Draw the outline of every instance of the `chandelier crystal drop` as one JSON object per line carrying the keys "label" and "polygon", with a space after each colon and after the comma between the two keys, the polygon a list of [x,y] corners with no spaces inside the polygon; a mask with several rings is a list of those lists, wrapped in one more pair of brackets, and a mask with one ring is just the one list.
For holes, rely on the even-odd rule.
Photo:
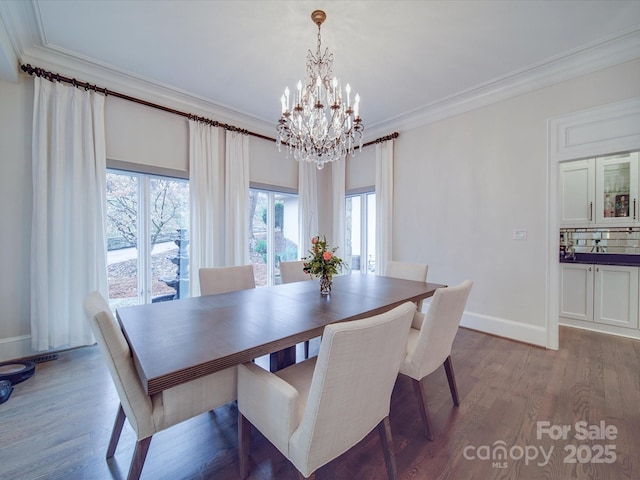
{"label": "chandelier crystal drop", "polygon": [[359,114],[360,97],[356,93],[352,100],[350,84],[346,84],[343,92],[340,81],[332,75],[333,54],[326,49],[321,53],[321,26],[326,18],[325,12],[317,10],[311,14],[311,18],[318,28],[316,53],[308,51],[306,68],[308,77],[306,86],[299,80],[296,91],[292,93],[287,86],[281,98],[281,117],[278,123],[276,144],[280,150],[282,144],[286,145],[288,154],[293,154],[295,160],[313,162],[319,170],[328,162],[344,159],[347,154],[354,155],[356,147],[362,148],[364,126]]}

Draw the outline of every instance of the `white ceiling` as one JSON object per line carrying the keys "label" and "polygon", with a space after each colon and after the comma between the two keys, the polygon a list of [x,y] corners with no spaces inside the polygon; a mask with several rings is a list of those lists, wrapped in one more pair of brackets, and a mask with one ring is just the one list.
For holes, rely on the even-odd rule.
{"label": "white ceiling", "polygon": [[640,1],[475,0],[461,1],[314,1],[244,0],[240,1],[142,0],[45,0],[0,0],[0,16],[9,42],[17,60],[66,74],[77,74],[80,80],[102,79],[95,84],[118,90],[105,82],[116,77],[121,85],[131,82],[162,92],[167,97],[174,95],[190,99],[190,104],[210,107],[211,112],[249,120],[268,126],[276,124],[280,111],[279,99],[285,86],[292,88],[305,73],[306,50],[315,48],[317,31],[309,13],[318,8],[325,10],[328,17],[322,28],[322,42],[334,55],[334,74],[361,94],[361,114],[369,132],[394,128],[447,106],[460,106],[471,99],[501,99],[494,94],[513,95],[576,75],[640,56]]}

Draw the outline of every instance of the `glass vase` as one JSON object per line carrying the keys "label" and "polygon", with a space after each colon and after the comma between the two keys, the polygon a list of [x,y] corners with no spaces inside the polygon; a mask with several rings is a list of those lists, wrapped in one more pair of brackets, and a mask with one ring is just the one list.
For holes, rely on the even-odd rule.
{"label": "glass vase", "polygon": [[331,293],[332,283],[332,276],[329,274],[322,274],[319,279],[320,291],[321,295],[328,295]]}

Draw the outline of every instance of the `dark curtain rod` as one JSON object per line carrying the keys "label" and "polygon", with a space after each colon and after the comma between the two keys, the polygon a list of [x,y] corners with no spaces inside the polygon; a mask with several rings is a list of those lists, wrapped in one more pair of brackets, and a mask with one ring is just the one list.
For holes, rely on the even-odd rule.
{"label": "dark curtain rod", "polygon": [[[101,93],[107,96],[109,95],[160,110],[178,115],[216,127],[221,127],[227,130],[275,142],[277,141],[273,138],[231,125],[226,124],[204,117],[184,112],[140,99],[114,91],[72,78],[66,77],[28,64],[26,65],[21,65],[21,70],[30,75],[34,75],[52,81],[62,82],[70,84],[77,88],[81,88]],[[367,143],[363,144],[363,147],[393,139],[400,135],[396,132]]]}

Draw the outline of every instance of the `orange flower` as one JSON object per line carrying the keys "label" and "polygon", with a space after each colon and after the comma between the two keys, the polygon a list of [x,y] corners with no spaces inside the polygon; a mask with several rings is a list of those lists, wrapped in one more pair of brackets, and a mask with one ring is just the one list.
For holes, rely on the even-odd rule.
{"label": "orange flower", "polygon": [[328,251],[325,251],[323,254],[323,259],[326,261],[332,260],[331,259],[333,255],[332,252]]}
{"label": "orange flower", "polygon": [[311,241],[311,243],[315,245],[318,241],[318,237],[313,237]]}

